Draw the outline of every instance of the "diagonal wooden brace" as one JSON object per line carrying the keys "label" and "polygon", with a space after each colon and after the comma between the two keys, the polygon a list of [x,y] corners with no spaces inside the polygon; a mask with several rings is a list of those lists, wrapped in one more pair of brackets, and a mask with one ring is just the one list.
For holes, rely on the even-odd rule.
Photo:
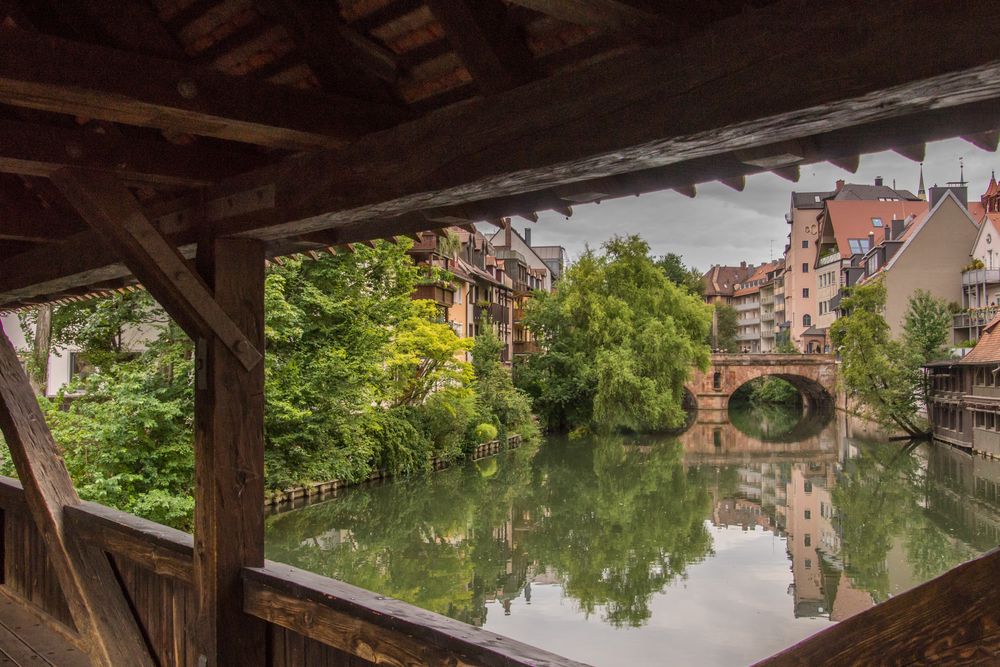
{"label": "diagonal wooden brace", "polygon": [[262,362],[262,355],[220,306],[203,280],[154,226],[132,194],[112,175],[75,169],[62,169],[50,177],[85,221],[118,253],[125,264],[153,296],[193,339],[218,337],[248,371]]}
{"label": "diagonal wooden brace", "polygon": [[63,509],[81,503],[64,462],[49,430],[28,379],[9,340],[0,327],[0,425],[25,492],[29,510],[44,541],[75,624],[86,641],[93,662],[104,667],[131,665],[152,667],[153,663],[141,631],[104,552],[94,547],[86,545],[66,530]]}

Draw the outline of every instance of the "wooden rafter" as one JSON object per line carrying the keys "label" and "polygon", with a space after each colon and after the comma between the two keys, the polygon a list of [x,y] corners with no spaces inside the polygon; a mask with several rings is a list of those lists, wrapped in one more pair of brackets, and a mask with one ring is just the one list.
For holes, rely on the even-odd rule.
{"label": "wooden rafter", "polygon": [[278,148],[299,149],[339,146],[349,139],[403,120],[405,115],[393,107],[339,96],[326,95],[258,82],[250,78],[228,76],[211,69],[194,66],[12,29],[0,31],[0,102],[17,106],[231,140]]}
{"label": "wooden rafter", "polygon": [[697,6],[686,7],[682,13],[674,13],[683,17],[680,21],[667,19],[659,13],[652,11],[647,7],[640,6],[621,0],[509,0],[514,4],[522,6],[570,23],[597,28],[607,32],[615,32],[638,36],[658,41],[683,35],[690,27],[691,16],[700,17],[702,13]]}
{"label": "wooden rafter", "polygon": [[67,219],[54,209],[45,207],[25,190],[15,177],[7,176],[0,176],[0,239],[38,243],[49,243],[62,240],[84,229],[78,220]]}
{"label": "wooden rafter", "polygon": [[533,57],[524,40],[507,19],[505,5],[499,0],[426,0],[437,21],[444,27],[447,37],[484,93],[490,94],[516,87],[535,77]]}
{"label": "wooden rafter", "polygon": [[87,644],[95,664],[107,667],[123,665],[152,666],[153,662],[140,630],[105,554],[84,544],[67,532],[64,520],[64,508],[79,504],[80,500],[27,377],[7,336],[0,330],[0,425],[26,495],[30,512],[45,542],[74,621]]}
{"label": "wooden rafter", "polygon": [[67,169],[53,174],[53,179],[84,220],[118,253],[122,260],[171,316],[194,338],[219,339],[248,370],[262,363],[262,353],[246,337],[213,297],[209,289],[178,252],[151,223],[131,193],[111,176]]}
{"label": "wooden rafter", "polygon": [[200,187],[263,164],[262,157],[199,146],[183,146],[167,142],[130,138],[84,129],[75,129],[0,119],[0,172],[46,177],[66,166],[82,167],[115,173],[126,182],[158,185]]}

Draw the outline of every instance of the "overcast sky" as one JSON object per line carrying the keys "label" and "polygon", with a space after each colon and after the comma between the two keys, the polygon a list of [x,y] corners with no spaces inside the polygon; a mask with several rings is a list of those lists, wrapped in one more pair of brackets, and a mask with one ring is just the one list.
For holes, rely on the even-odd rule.
{"label": "overcast sky", "polygon": [[[513,218],[515,228],[531,227],[534,245],[564,245],[572,258],[582,252],[586,244],[597,246],[615,234],[637,233],[649,242],[655,255],[674,252],[682,255],[686,263],[703,271],[713,264],[737,264],[742,260],[759,263],[782,255],[788,229],[783,216],[789,210],[790,192],[832,190],[838,178],[855,183],[871,183],[880,175],[888,185],[917,192],[919,164],[892,152],[862,156],[858,173],[852,174],[827,163],[803,166],[799,183],[792,183],[768,173],[749,177],[744,192],[737,192],[717,183],[699,184],[697,198],[689,199],[670,190],[574,207],[574,215],[569,219],[552,212],[541,212],[539,223],[533,224],[521,218]],[[970,199],[977,200],[987,186],[992,170],[1000,166],[1000,155],[984,151],[960,139],[927,144],[924,172],[927,187],[959,179],[959,158],[963,157]]]}

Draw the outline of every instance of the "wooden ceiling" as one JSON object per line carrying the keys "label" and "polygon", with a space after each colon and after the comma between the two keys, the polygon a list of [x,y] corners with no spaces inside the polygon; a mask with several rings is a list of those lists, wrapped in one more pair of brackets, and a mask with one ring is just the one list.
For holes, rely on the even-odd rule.
{"label": "wooden ceiling", "polygon": [[926,141],[962,135],[979,146],[995,150],[1000,119],[1000,43],[989,30],[992,2],[901,0],[893,3],[713,0],[698,3],[664,0],[0,0],[0,307],[8,308],[123,286],[133,280],[102,233],[89,227],[52,176],[68,167],[115,179],[127,187],[158,231],[190,258],[199,240],[215,235],[246,235],[267,240],[271,256],[445,226],[553,210],[569,215],[574,205],[671,188],[693,197],[697,184],[717,180],[741,191],[747,175],[769,170],[794,181],[802,164],[825,160],[856,169],[859,154],[892,148],[918,159]]}

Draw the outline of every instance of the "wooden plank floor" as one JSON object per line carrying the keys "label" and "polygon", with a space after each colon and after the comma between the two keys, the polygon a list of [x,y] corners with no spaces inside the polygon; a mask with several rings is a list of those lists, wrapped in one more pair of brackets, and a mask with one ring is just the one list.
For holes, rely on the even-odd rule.
{"label": "wooden plank floor", "polygon": [[5,596],[0,596],[0,666],[63,667],[91,667],[88,657],[70,644],[63,638],[39,622],[36,617],[16,603]]}

